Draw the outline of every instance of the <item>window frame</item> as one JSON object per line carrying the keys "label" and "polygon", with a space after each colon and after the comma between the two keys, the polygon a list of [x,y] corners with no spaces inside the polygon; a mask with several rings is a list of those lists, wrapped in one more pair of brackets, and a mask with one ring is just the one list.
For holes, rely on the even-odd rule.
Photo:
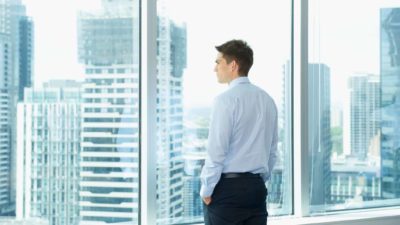
{"label": "window frame", "polygon": [[[310,215],[310,201],[309,197],[310,179],[308,131],[308,98],[309,94],[307,77],[308,71],[308,22],[309,0],[295,1],[291,0],[291,94],[290,98],[291,112],[291,132],[292,172],[292,215],[284,216],[279,216],[279,220],[270,222],[274,224],[288,223],[289,224],[314,224],[317,220],[321,224],[337,224],[345,223],[356,224],[360,221],[367,224],[372,224],[378,221],[391,224],[400,219],[400,205],[396,207],[391,206],[372,209],[337,211],[316,218]],[[139,143],[140,147],[140,179],[139,220],[141,224],[156,225],[156,212],[157,208],[156,191],[156,143],[152,140],[156,140],[156,104],[157,50],[157,0],[151,0],[143,1],[139,0],[140,8],[140,74],[140,132],[141,138]],[[335,219],[332,214],[340,217],[344,215],[356,215],[357,217]],[[380,212],[392,209],[390,216]]]}

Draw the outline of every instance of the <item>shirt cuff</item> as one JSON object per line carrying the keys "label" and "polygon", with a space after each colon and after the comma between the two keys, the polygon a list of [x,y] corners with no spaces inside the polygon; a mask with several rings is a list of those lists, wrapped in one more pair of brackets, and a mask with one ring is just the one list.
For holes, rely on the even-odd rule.
{"label": "shirt cuff", "polygon": [[264,182],[267,182],[268,181],[270,177],[270,173],[268,172],[263,174],[263,178]]}
{"label": "shirt cuff", "polygon": [[209,188],[207,188],[203,185],[202,184],[200,191],[200,195],[202,198],[209,197],[212,195],[213,191],[213,189]]}

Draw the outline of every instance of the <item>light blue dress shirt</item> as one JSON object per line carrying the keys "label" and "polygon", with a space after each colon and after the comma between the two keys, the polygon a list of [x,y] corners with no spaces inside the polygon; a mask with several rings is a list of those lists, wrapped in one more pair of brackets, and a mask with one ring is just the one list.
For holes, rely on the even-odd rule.
{"label": "light blue dress shirt", "polygon": [[230,82],[228,90],[215,98],[211,116],[208,141],[207,155],[206,160],[201,173],[201,187],[200,194],[202,198],[211,196],[216,185],[220,179],[222,173],[236,172],[244,172],[259,173],[263,175],[264,182],[268,180],[276,160],[277,156],[277,143],[278,139],[277,134],[277,108],[272,98],[262,89],[250,83],[248,77],[239,77]]}

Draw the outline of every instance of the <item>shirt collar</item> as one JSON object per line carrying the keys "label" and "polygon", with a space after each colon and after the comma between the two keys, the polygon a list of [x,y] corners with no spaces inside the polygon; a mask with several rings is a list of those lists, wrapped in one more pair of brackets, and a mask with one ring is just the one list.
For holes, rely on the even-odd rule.
{"label": "shirt collar", "polygon": [[240,84],[249,83],[251,82],[249,81],[248,77],[245,77],[241,76],[231,81],[229,85],[229,88],[232,88]]}

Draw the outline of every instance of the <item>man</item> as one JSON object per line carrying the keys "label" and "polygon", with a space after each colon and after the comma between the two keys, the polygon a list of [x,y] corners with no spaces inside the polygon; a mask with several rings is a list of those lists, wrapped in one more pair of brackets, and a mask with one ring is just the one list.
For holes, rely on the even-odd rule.
{"label": "man", "polygon": [[218,51],[215,69],[219,83],[229,83],[229,89],[217,97],[214,102],[208,140],[207,157],[201,175],[201,189],[200,194],[204,203],[204,215],[206,225],[266,225],[267,215],[266,202],[267,190],[264,184],[269,178],[276,160],[277,138],[277,110],[273,99],[264,91],[251,83],[247,77],[253,62],[253,52],[246,42],[239,40],[232,40],[215,47]]}

